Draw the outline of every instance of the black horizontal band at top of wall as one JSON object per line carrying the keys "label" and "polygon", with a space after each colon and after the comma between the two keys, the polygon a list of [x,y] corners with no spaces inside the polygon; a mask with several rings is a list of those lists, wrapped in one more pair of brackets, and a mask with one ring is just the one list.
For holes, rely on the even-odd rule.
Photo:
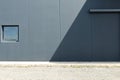
{"label": "black horizontal band at top of wall", "polygon": [[120,13],[120,9],[90,9],[89,12],[92,13]]}

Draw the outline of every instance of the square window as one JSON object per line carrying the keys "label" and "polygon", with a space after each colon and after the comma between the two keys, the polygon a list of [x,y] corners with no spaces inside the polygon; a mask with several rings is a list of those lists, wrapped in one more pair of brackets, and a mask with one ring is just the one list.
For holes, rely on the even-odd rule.
{"label": "square window", "polygon": [[3,42],[18,42],[19,40],[19,25],[2,25],[2,34],[1,38]]}

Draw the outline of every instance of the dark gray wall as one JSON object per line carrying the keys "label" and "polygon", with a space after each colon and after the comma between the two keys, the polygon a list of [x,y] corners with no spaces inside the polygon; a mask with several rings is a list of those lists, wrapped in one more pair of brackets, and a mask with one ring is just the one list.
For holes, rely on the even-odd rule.
{"label": "dark gray wall", "polygon": [[[120,5],[119,4],[120,0],[0,0],[0,25],[19,25],[19,37],[20,41],[17,43],[0,43],[0,60],[7,61],[39,61],[114,61],[112,60],[118,61],[120,60],[119,51],[119,13],[115,13],[111,14],[108,13],[104,15],[93,13],[94,14],[89,13],[89,9],[92,8],[96,8],[96,9],[100,8],[105,9],[119,9]],[[102,22],[106,24],[101,27],[104,29],[99,29],[100,25],[97,24],[102,24],[101,20],[102,21],[105,21],[104,20],[109,22]],[[104,40],[103,41],[99,40],[96,43],[96,38],[104,38]],[[97,44],[101,42],[102,42],[104,47],[100,50],[101,48],[99,44]],[[102,32],[98,33],[96,32],[103,30],[104,30],[104,33]],[[108,40],[108,45],[104,45]],[[109,37],[103,37],[104,34]],[[101,37],[98,35],[102,33]],[[109,48],[105,48],[109,46],[112,46]],[[105,30],[108,28],[110,28],[109,30]],[[103,49],[104,49],[106,50],[104,52]],[[109,57],[109,56],[113,56],[114,57]],[[104,26],[108,27],[104,28]],[[97,29],[93,29],[96,28],[97,26]],[[113,37],[109,36],[112,35]]]}
{"label": "dark gray wall", "polygon": [[[84,5],[80,9],[78,14],[74,21],[69,28],[61,43],[57,49],[55,53],[51,59],[51,61],[118,61],[120,60],[119,41],[119,13],[111,13],[113,12],[107,13],[91,13],[90,14],[89,9],[118,9],[120,8],[119,3],[120,2],[119,0],[113,1],[115,0],[83,0],[85,1]],[[63,16],[62,18],[63,24],[61,21],[62,26],[63,27],[66,22],[69,21],[70,18],[65,18],[71,15],[65,15],[67,16]],[[64,10],[64,15],[66,10],[63,9]],[[65,3],[68,4],[68,2]]]}

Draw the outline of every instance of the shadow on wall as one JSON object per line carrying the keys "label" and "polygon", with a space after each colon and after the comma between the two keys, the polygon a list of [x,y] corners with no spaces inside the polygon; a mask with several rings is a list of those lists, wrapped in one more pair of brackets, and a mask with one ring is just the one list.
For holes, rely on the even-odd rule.
{"label": "shadow on wall", "polygon": [[89,23],[90,24],[88,11],[89,5],[88,7],[89,3],[88,0],[84,5],[76,18],[73,23],[69,30],[62,41],[55,53],[51,59],[51,61],[75,61],[86,60],[90,60],[90,52],[89,54],[90,50],[90,27]]}
{"label": "shadow on wall", "polygon": [[[52,57],[50,61],[92,61],[92,33],[91,24],[91,20],[89,12],[90,7],[91,8],[118,8],[119,2],[120,2],[119,0],[115,2],[113,1],[115,0],[87,0],[85,4],[83,6],[81,10],[71,26],[69,30],[60,44],[56,51]],[[117,5],[114,5],[115,4]],[[120,9],[120,6],[119,7]]]}

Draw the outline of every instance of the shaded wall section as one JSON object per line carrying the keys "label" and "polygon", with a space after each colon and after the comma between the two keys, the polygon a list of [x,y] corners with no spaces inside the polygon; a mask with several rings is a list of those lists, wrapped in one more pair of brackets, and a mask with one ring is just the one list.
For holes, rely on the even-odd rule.
{"label": "shaded wall section", "polygon": [[[119,61],[120,59],[120,52],[118,52],[118,51],[119,46],[115,43],[116,47],[117,45],[116,49],[115,49],[115,45],[114,47],[113,45],[114,49],[112,47],[112,50],[118,50],[114,53],[113,53],[109,51],[106,52],[110,52],[110,54],[108,53],[102,54],[105,52],[103,51],[102,51],[98,53],[96,52],[95,54],[95,46],[93,46],[99,43],[94,43],[95,39],[95,35],[92,23],[93,14],[89,13],[89,9],[118,9],[120,8],[119,3],[120,2],[119,0],[113,1],[115,0],[86,0],[84,4],[79,12],[79,13],[72,24],[69,28],[67,32],[63,38],[58,48],[55,53],[51,59],[51,61]],[[117,34],[117,35],[116,40],[114,39],[115,37],[112,38],[115,40],[113,41],[117,41],[119,40],[119,36],[118,32],[119,28],[119,23],[118,24],[114,24],[118,26],[114,28],[116,28],[116,32],[114,33],[113,34],[111,33],[109,36],[111,35]],[[111,54],[113,55],[114,54],[118,56],[116,57],[110,57]],[[118,20],[118,17],[113,17],[114,18],[113,19]],[[61,18],[62,17],[67,17],[65,15],[61,15]],[[64,7],[64,11],[66,10],[70,10]],[[100,49],[100,47],[98,47],[97,50],[98,52]],[[61,0],[61,5],[64,6],[66,5],[62,4],[62,1]],[[104,24],[108,24],[109,24],[110,26],[108,18],[108,22]],[[103,18],[104,21],[106,17],[103,16]],[[62,20],[64,21],[64,18],[62,18],[61,21],[62,22]],[[64,23],[66,22],[60,23],[62,24],[66,24]],[[107,50],[108,48],[103,47]],[[62,14],[62,9],[61,10],[61,14]],[[120,21],[118,21],[117,22],[113,22],[116,23]],[[104,38],[108,40],[110,39]],[[98,56],[102,56],[104,57],[100,57]],[[69,13],[68,16],[70,17]],[[98,18],[101,16],[97,15],[99,16]],[[95,23],[96,24],[100,22]],[[110,27],[108,25],[106,26]],[[100,31],[100,30],[101,29],[97,30]],[[107,47],[109,47],[108,44]],[[98,57],[95,57],[97,55]],[[62,27],[64,28],[63,25]],[[106,30],[106,32],[105,35],[107,32]],[[105,37],[100,37],[103,38]],[[117,14],[119,15],[119,13]],[[112,17],[111,18],[109,18],[112,19]],[[110,22],[112,21],[110,20]],[[97,25],[96,27],[98,27]],[[108,33],[110,33],[109,31]],[[99,36],[98,34],[97,36]],[[66,12],[63,12],[64,13]],[[96,18],[97,20],[97,17]],[[104,28],[103,29],[104,31]],[[104,36],[104,33],[103,34]],[[118,43],[119,45],[119,42]]]}
{"label": "shaded wall section", "polygon": [[[75,15],[77,15],[74,20],[72,24],[70,25],[69,26],[68,32],[66,29],[66,34],[63,38],[60,45],[59,46],[52,58],[51,61],[73,61],[88,60],[88,62],[91,58],[91,34],[90,19],[90,15],[87,13],[89,13],[88,9],[89,10],[90,1],[84,0],[84,2],[83,2],[81,7],[79,6],[73,8],[78,8],[79,10],[77,14]],[[74,11],[74,9],[70,9],[70,10],[66,8],[67,3],[71,3],[68,0],[67,0],[64,2],[61,0],[61,6],[63,6],[64,6],[64,8],[62,7],[61,10],[61,20],[62,24],[61,22],[62,31],[64,31],[64,27],[66,27],[68,23],[66,23],[68,19],[69,22],[69,16],[71,19],[71,15],[69,13],[71,12],[73,13]],[[75,1],[70,4],[73,4],[74,4],[74,5],[72,5],[72,7],[76,5],[74,2],[78,3],[79,2],[76,2],[80,0]],[[68,12],[70,12],[68,13],[66,12],[64,11],[66,11],[69,10]],[[66,13],[67,13],[67,15],[63,15]],[[68,18],[65,17],[67,16]],[[82,3],[82,0],[81,1]]]}

